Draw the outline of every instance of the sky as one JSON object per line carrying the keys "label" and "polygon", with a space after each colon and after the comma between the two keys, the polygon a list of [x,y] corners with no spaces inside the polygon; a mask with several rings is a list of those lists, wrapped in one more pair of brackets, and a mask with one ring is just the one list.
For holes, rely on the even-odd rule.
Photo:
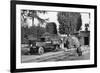
{"label": "sky", "polygon": [[[57,12],[47,12],[46,14],[42,14],[38,13],[39,17],[43,18],[44,19],[50,18],[49,19],[47,22],[55,22],[57,26],[57,30],[59,27],[59,22],[57,20]],[[79,13],[81,14],[82,24],[82,28],[81,26],[82,30],[86,29],[84,27],[87,22],[89,25],[90,21],[89,23],[90,18],[89,17],[89,13]],[[34,24],[37,26],[39,22],[38,21],[37,19],[34,19]],[[32,22],[29,18],[28,22],[29,26],[32,26]],[[45,27],[45,23],[44,26],[42,27]]]}

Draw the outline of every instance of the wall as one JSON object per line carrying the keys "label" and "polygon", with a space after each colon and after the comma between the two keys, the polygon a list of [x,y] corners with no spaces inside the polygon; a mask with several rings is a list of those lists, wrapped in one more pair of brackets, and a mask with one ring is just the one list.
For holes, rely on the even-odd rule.
{"label": "wall", "polygon": [[[1,0],[0,3],[0,73],[10,73],[10,0]],[[35,73],[76,73],[74,72],[79,73],[99,73],[100,71],[100,56],[99,58],[100,54],[100,44],[99,46],[100,42],[100,38],[98,38],[98,54],[97,52],[98,56],[98,66],[97,68],[93,68],[79,69],[63,70],[54,71],[50,71],[34,72]],[[100,32],[99,34],[100,28],[99,30],[100,24],[99,26],[100,22],[100,1],[98,0],[33,0],[36,1],[51,2],[62,3],[66,3],[81,4],[85,4],[89,5],[87,4],[94,5],[98,5],[98,14],[99,12],[98,17],[98,37],[100,37]],[[32,72],[26,72],[29,73],[34,73]]]}
{"label": "wall", "polygon": [[[86,43],[86,41],[90,41],[90,31],[80,31],[80,34],[81,38],[80,39],[81,45],[85,45]],[[85,40],[86,36],[89,40]]]}

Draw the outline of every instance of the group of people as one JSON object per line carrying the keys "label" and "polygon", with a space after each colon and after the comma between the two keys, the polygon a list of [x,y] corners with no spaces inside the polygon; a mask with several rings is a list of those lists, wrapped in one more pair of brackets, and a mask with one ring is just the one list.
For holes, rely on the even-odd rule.
{"label": "group of people", "polygon": [[74,48],[77,50],[75,50],[79,57],[80,56],[82,55],[81,45],[78,38],[74,36],[70,36],[65,38],[64,39],[63,37],[62,42],[60,46],[63,50],[64,48],[64,51],[68,51],[66,50]]}

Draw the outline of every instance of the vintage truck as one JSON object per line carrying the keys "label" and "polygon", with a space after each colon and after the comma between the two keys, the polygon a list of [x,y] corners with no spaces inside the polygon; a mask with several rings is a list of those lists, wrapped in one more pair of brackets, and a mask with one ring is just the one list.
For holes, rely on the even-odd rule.
{"label": "vintage truck", "polygon": [[51,51],[55,51],[60,48],[60,41],[61,43],[60,39],[56,39],[48,38],[39,38],[38,42],[37,40],[35,40],[31,41],[30,46],[30,54],[38,53],[40,55],[44,53],[44,52]]}

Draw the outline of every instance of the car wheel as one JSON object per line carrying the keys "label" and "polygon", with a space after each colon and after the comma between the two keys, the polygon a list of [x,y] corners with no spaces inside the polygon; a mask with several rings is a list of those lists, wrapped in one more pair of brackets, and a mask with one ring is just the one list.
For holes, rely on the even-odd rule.
{"label": "car wheel", "polygon": [[31,46],[30,51],[30,55],[34,54],[33,53],[33,48]]}
{"label": "car wheel", "polygon": [[38,50],[38,54],[41,55],[44,53],[44,48],[43,47],[39,47]]}
{"label": "car wheel", "polygon": [[56,51],[60,48],[59,47],[57,44],[55,47],[55,51]]}

